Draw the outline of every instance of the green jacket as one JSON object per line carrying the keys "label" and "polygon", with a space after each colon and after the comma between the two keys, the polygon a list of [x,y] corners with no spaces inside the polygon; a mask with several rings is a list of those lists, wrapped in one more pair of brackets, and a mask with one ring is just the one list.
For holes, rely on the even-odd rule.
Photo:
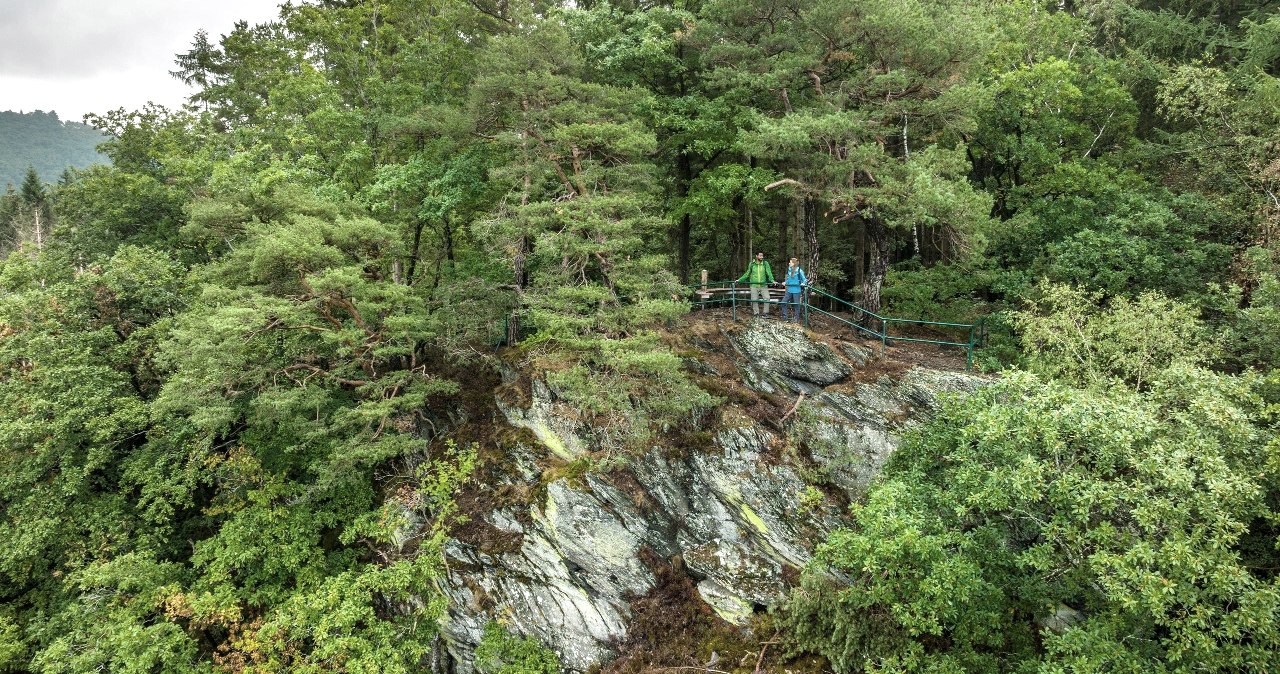
{"label": "green jacket", "polygon": [[760,262],[753,260],[749,265],[747,271],[736,281],[739,282],[749,281],[751,285],[761,285],[767,283],[771,284],[775,282],[770,264],[767,260]]}

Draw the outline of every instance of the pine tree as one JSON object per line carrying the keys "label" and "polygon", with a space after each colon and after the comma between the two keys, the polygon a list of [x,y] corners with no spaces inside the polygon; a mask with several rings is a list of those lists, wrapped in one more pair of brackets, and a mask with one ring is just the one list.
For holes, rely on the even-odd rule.
{"label": "pine tree", "polygon": [[51,201],[46,187],[33,167],[29,167],[23,182],[16,195],[16,206],[13,212],[7,219],[14,247],[24,247],[36,252],[43,250],[48,243],[53,227],[53,211]]}
{"label": "pine tree", "polygon": [[17,244],[16,228],[15,224],[21,210],[22,200],[14,186],[9,184],[4,195],[0,197],[0,256],[12,250]]}

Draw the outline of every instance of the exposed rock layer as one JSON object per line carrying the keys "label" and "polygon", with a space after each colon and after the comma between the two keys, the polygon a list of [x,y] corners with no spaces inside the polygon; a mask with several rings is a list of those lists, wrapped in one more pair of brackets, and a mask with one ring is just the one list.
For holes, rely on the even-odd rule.
{"label": "exposed rock layer", "polygon": [[[657,579],[651,561],[681,559],[702,598],[725,621],[744,626],[753,613],[781,600],[796,571],[810,559],[814,545],[842,522],[844,503],[859,496],[896,446],[901,432],[936,406],[938,392],[972,390],[981,380],[963,373],[917,368],[881,368],[898,376],[869,374],[877,363],[873,351],[857,344],[819,341],[797,327],[759,321],[748,325],[702,326],[702,337],[686,337],[686,362],[691,372],[742,392],[711,415],[715,421],[698,434],[700,446],[656,446],[642,455],[609,460],[588,470],[587,456],[599,460],[588,429],[542,380],[530,381],[528,399],[516,404],[499,402],[500,422],[527,431],[504,447],[487,490],[495,494],[488,511],[479,512],[447,549],[451,567],[444,589],[452,601],[445,636],[458,671],[468,672],[485,623],[499,618],[516,634],[534,637],[557,652],[565,669],[578,673],[607,660],[627,633],[631,602],[651,591]],[[802,393],[805,397],[783,424],[781,419]],[[760,410],[778,410],[777,418],[760,418]]]}

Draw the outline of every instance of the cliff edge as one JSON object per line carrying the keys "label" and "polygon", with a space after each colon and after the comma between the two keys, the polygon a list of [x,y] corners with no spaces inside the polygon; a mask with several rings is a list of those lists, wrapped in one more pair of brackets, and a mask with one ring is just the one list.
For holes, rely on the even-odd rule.
{"label": "cliff edge", "polygon": [[557,653],[566,672],[641,670],[656,663],[704,664],[769,636],[758,634],[767,610],[781,601],[826,534],[843,524],[849,503],[858,499],[900,441],[903,432],[929,415],[943,394],[970,392],[984,381],[943,358],[928,366],[906,361],[894,348],[882,357],[878,344],[829,337],[775,321],[732,323],[711,315],[694,317],[667,338],[699,385],[723,401],[688,428],[665,429],[645,452],[619,451],[606,433],[570,405],[514,350],[502,359],[503,383],[492,392],[491,431],[481,442],[480,467],[474,486],[461,500],[468,514],[447,546],[449,611],[440,670],[474,672],[474,654],[486,624],[497,620],[513,634],[535,639]]}

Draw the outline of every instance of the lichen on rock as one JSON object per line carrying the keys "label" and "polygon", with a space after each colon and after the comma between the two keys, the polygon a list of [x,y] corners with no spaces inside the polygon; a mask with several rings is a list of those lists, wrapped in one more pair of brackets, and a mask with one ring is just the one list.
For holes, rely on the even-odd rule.
{"label": "lichen on rock", "polygon": [[[718,425],[669,436],[643,452],[617,457],[616,449],[593,446],[594,431],[533,372],[524,404],[497,400],[498,425],[525,430],[507,434],[489,488],[530,495],[473,511],[448,549],[449,572],[443,586],[452,603],[444,633],[457,673],[469,672],[485,625],[498,618],[515,635],[534,638],[556,652],[565,671],[582,672],[607,662],[627,638],[639,598],[661,596],[663,582],[678,567],[695,599],[725,630],[747,629],[756,613],[783,600],[798,570],[810,560],[814,545],[846,520],[842,504],[859,496],[897,445],[901,433],[935,408],[938,393],[971,391],[981,380],[963,373],[914,368],[860,382],[858,373],[876,359],[868,348],[847,341],[831,345],[794,326],[761,321],[743,327],[701,326],[703,332],[683,345],[690,369],[731,396],[711,418]],[[565,467],[603,455],[613,457],[600,468],[567,478]],[[485,537],[465,535],[468,526],[509,536],[510,545],[482,547]],[[800,502],[816,479],[845,496]],[[737,369],[741,381],[726,375]],[[697,446],[683,442],[697,436]]]}
{"label": "lichen on rock", "polygon": [[767,320],[755,322],[747,329],[731,333],[728,339],[745,358],[749,366],[776,385],[797,392],[814,392],[822,388],[842,381],[852,373],[852,367],[826,344],[809,339],[803,330],[797,326]]}

